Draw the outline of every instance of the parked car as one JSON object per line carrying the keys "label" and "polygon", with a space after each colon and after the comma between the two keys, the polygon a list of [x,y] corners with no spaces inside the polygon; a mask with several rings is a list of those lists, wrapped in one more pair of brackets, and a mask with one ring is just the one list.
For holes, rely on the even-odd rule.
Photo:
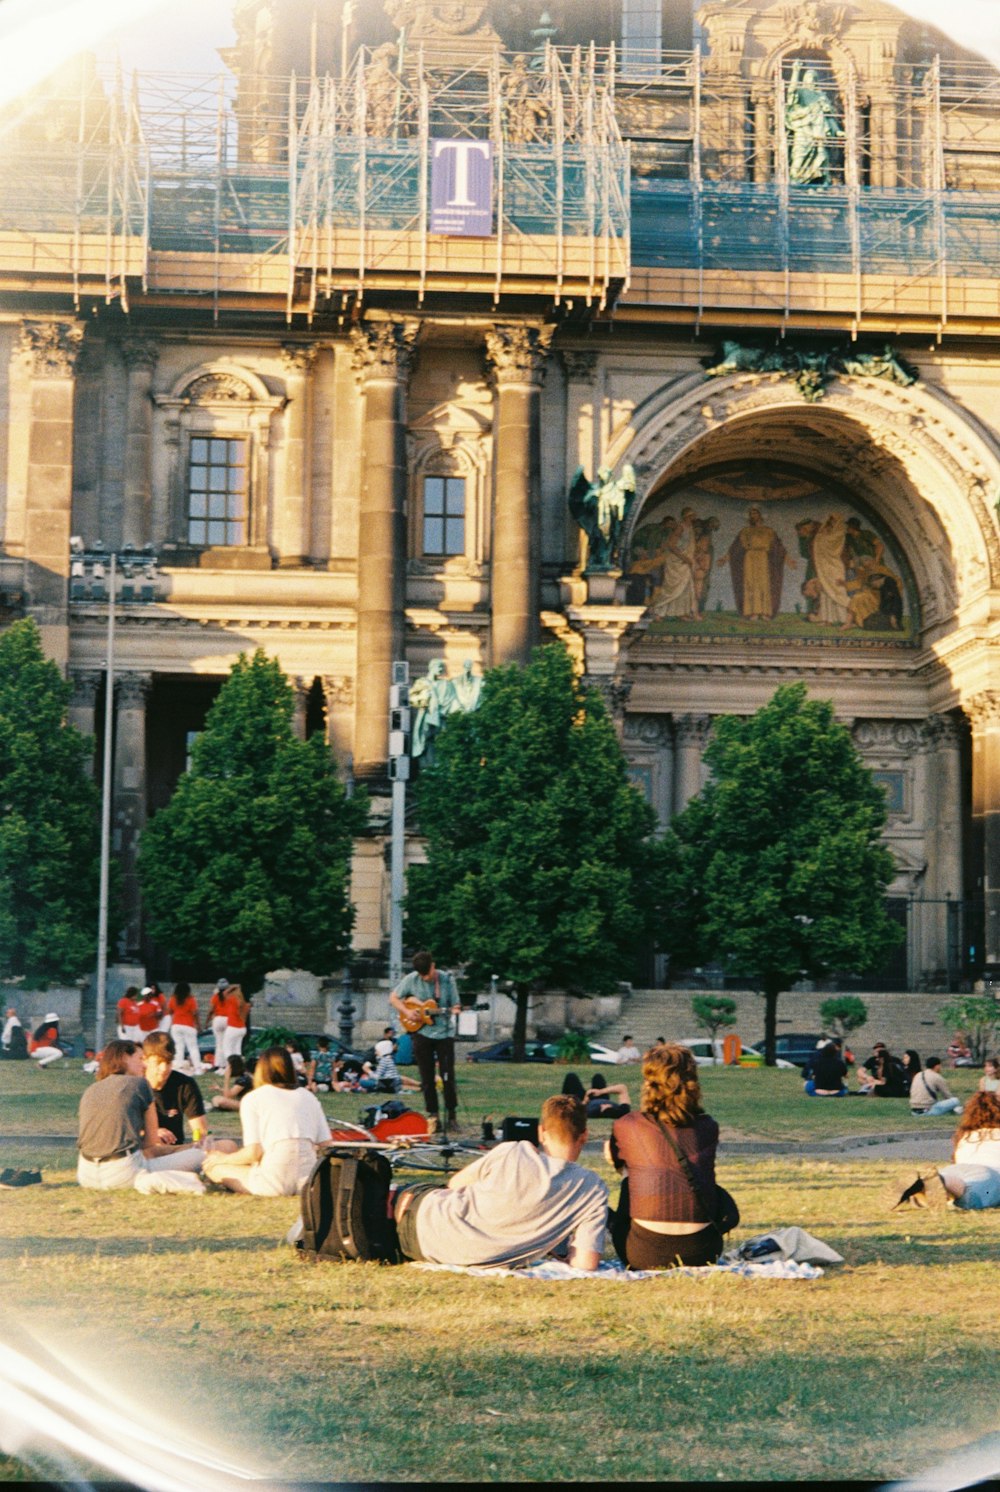
{"label": "parked car", "polygon": [[[690,1038],[678,1038],[678,1043],[688,1047],[693,1051],[697,1065],[720,1065],[724,1063],[722,1037],[714,1040],[703,1036]],[[763,1042],[753,1046],[741,1040],[741,1047],[744,1059],[742,1065],[757,1065],[763,1058]],[[784,1068],[792,1068],[797,1064],[780,1056],[775,1065]]]}
{"label": "parked car", "polygon": [[[295,1033],[296,1039],[306,1061],[310,1061],[316,1055],[318,1038],[322,1033]],[[367,1060],[365,1054],[346,1046],[336,1037],[328,1036],[329,1048],[335,1060],[345,1057],[355,1057],[362,1061]],[[201,1033],[198,1039],[199,1050],[203,1058],[209,1053],[213,1053],[215,1049],[215,1041],[211,1029]],[[248,1045],[245,1040],[244,1049]]]}
{"label": "parked car", "polygon": [[[776,1037],[775,1052],[778,1066],[792,1066],[803,1068],[814,1058],[819,1044],[828,1038],[819,1033],[782,1033]],[[764,1055],[764,1041],[755,1044],[754,1049]]]}
{"label": "parked car", "polygon": [[618,1053],[599,1043],[589,1042],[590,1061],[598,1066],[607,1065],[619,1065]]}
{"label": "parked car", "polygon": [[[475,1063],[486,1062],[510,1062],[513,1058],[513,1040],[507,1039],[494,1042],[488,1047],[466,1052],[466,1061]],[[552,1044],[529,1040],[526,1044],[526,1061],[550,1064],[555,1060],[555,1048]]]}

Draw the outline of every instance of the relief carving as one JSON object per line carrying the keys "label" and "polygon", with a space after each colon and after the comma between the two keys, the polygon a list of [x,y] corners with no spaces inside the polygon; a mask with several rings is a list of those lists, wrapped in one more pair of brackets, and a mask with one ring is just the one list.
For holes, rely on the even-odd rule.
{"label": "relief carving", "polygon": [[83,325],[73,322],[58,322],[25,320],[20,323],[17,353],[28,361],[34,378],[70,377],[73,373],[84,336]]}
{"label": "relief carving", "polygon": [[252,388],[233,374],[213,373],[203,375],[195,379],[185,390],[185,399],[188,403],[203,404],[218,402],[253,402],[254,396]]}
{"label": "relief carving", "polygon": [[515,384],[540,386],[544,376],[546,358],[555,327],[540,328],[520,325],[498,325],[485,333],[487,360],[491,372],[498,386]]}
{"label": "relief carving", "polygon": [[413,364],[418,327],[415,321],[369,323],[351,330],[352,364],[359,381],[400,381],[407,377]]}

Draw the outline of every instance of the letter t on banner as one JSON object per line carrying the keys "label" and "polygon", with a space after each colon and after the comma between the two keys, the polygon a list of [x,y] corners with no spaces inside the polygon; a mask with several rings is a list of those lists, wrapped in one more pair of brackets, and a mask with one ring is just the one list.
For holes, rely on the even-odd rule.
{"label": "letter t on banner", "polygon": [[436,140],[431,140],[432,164],[430,232],[443,235],[488,237],[492,235],[492,142],[480,140]]}

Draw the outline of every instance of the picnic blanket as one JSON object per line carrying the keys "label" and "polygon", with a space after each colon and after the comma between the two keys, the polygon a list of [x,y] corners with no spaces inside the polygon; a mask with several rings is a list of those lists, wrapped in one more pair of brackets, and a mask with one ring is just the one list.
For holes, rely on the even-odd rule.
{"label": "picnic blanket", "polygon": [[716,1264],[697,1267],[681,1267],[665,1271],[631,1270],[617,1261],[603,1261],[595,1272],[577,1270],[552,1258],[529,1266],[459,1266],[412,1262],[410,1267],[433,1271],[455,1272],[480,1276],[513,1277],[550,1280],[597,1279],[627,1283],[682,1276],[705,1278],[727,1274],[753,1279],[813,1280],[822,1277],[825,1271],[814,1262],[842,1263],[844,1257],[799,1226],[773,1230],[748,1241],[736,1249],[728,1250]]}
{"label": "picnic blanket", "polygon": [[812,1264],[783,1259],[757,1262],[724,1259],[715,1265],[655,1271],[630,1270],[617,1261],[603,1261],[595,1272],[582,1271],[556,1260],[545,1260],[533,1265],[517,1267],[495,1266],[460,1266],[411,1261],[406,1267],[427,1271],[448,1272],[485,1277],[511,1277],[552,1281],[579,1280],[611,1281],[624,1284],[681,1277],[707,1278],[726,1275],[735,1275],[750,1279],[814,1280],[823,1277],[823,1269]]}

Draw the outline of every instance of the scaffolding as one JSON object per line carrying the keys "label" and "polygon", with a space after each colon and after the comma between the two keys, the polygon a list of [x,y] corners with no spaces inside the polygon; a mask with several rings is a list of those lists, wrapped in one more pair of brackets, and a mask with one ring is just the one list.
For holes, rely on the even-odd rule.
{"label": "scaffolding", "polygon": [[[494,51],[470,62],[392,48],[358,52],[343,77],[247,80],[142,74],[127,83],[81,62],[0,115],[0,287],[8,291],[49,289],[126,304],[140,292],[176,306],[261,307],[290,316],[352,315],[367,296],[398,292],[417,305],[436,295],[498,305],[505,298],[618,307],[619,315],[676,314],[695,321],[750,316],[861,328],[929,322],[941,334],[952,321],[995,325],[1000,316],[1000,76],[986,63],[937,61],[894,67],[875,87],[846,64],[808,57],[837,122],[824,182],[803,187],[792,180],[787,110],[793,55],[766,77],[721,70],[717,60],[694,52],[619,56],[613,49],[548,47],[529,56]],[[491,142],[492,231],[479,238],[431,232],[432,144],[441,139]]]}

